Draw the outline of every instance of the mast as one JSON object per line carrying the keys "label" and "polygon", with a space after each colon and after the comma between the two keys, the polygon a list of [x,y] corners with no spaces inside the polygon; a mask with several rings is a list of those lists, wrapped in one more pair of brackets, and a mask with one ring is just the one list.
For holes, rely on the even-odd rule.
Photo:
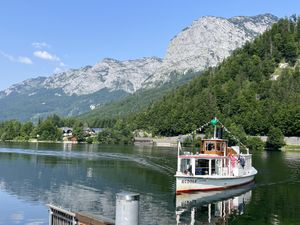
{"label": "mast", "polygon": [[214,127],[214,135],[213,139],[216,139],[217,133],[216,135],[217,130],[216,126],[218,122],[218,120],[215,116],[215,118],[210,121],[210,122]]}
{"label": "mast", "polygon": [[181,146],[180,139],[178,142],[178,148],[177,163],[177,171],[180,171],[181,163],[181,159],[179,157],[181,149],[182,149]]}

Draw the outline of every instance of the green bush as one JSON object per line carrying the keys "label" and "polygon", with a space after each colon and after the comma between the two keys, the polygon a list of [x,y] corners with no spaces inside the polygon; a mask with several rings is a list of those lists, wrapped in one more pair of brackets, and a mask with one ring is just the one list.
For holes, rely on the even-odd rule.
{"label": "green bush", "polygon": [[266,144],[266,148],[272,150],[278,150],[285,145],[284,139],[284,135],[283,134],[279,128],[271,127],[268,133],[268,136]]}
{"label": "green bush", "polygon": [[93,142],[93,138],[92,137],[88,137],[87,136],[86,141],[88,144],[92,144]]}
{"label": "green bush", "polygon": [[124,128],[119,130],[119,129],[106,128],[103,132],[98,133],[97,140],[99,143],[106,144],[129,144],[133,143],[133,134],[128,129]]}
{"label": "green bush", "polygon": [[265,143],[258,137],[247,137],[247,141],[246,144],[249,148],[250,150],[259,151],[260,151],[264,149]]}

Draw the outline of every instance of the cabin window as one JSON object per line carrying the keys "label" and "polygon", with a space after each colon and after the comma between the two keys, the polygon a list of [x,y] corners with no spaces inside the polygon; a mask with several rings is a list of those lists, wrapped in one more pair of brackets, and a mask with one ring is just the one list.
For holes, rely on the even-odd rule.
{"label": "cabin window", "polygon": [[198,175],[208,175],[209,173],[209,160],[205,159],[198,159],[196,162],[195,174]]}
{"label": "cabin window", "polygon": [[181,166],[180,171],[183,172],[187,173],[188,171],[189,168],[190,170],[191,163],[191,159],[182,159],[181,162]]}
{"label": "cabin window", "polygon": [[216,149],[217,151],[221,151],[221,147],[222,143],[217,143],[217,148]]}
{"label": "cabin window", "polygon": [[211,161],[211,174],[216,174],[216,161],[217,160],[213,159]]}
{"label": "cabin window", "polygon": [[206,144],[206,148],[209,152],[210,151],[214,150],[215,146],[214,143],[210,143],[210,142]]}
{"label": "cabin window", "polygon": [[222,151],[224,152],[226,149],[227,144],[225,143],[223,143],[222,146]]}
{"label": "cabin window", "polygon": [[216,159],[215,162],[215,174],[217,175],[221,175],[222,174],[223,160],[221,159]]}

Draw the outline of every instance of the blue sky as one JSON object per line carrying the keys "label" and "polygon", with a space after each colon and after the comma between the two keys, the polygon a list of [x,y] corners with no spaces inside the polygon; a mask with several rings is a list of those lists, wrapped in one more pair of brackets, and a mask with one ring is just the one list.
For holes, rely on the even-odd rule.
{"label": "blue sky", "polygon": [[0,5],[0,81],[0,91],[15,83],[38,76],[49,76],[55,72],[73,68],[77,68],[87,65],[92,65],[106,57],[114,58],[121,60],[152,56],[164,57],[169,40],[184,28],[200,17],[210,15],[214,16],[229,17],[242,15],[249,16],[265,13],[271,13],[279,17],[289,16],[300,12],[300,2],[295,0],[175,0],[86,0],[1,0]]}

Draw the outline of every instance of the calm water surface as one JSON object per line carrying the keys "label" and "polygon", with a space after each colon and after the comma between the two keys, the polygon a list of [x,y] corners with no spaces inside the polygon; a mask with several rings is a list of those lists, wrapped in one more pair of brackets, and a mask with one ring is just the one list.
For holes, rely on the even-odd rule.
{"label": "calm water surface", "polygon": [[83,145],[61,144],[10,144],[0,144],[0,224],[11,225],[17,224],[36,225],[48,224],[48,212],[46,204],[52,203],[74,211],[88,212],[89,214],[98,215],[114,218],[116,193],[124,191],[140,192],[140,209],[141,225],[168,224],[300,224],[300,153],[284,152],[272,152],[254,153],[253,162],[259,173],[254,184],[239,188],[221,192],[198,193],[175,196],[175,180],[173,175],[176,169],[176,148],[164,148],[128,146]]}

